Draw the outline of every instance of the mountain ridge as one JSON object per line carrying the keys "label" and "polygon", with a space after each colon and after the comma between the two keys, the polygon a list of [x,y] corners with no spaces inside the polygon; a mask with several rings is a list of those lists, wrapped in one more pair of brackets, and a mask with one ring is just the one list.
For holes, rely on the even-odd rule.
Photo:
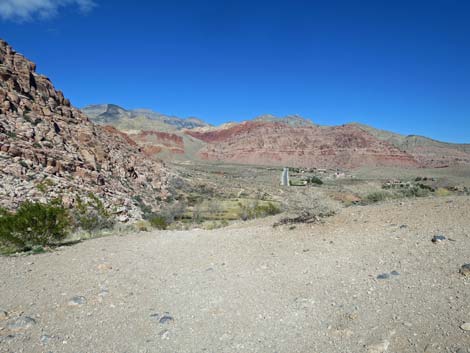
{"label": "mountain ridge", "polygon": [[[127,133],[138,144],[144,146],[147,151],[153,151],[154,155],[166,159],[176,158],[203,159],[232,162],[243,162],[250,161],[254,164],[283,165],[289,163],[289,157],[296,166],[324,166],[335,167],[334,163],[338,163],[337,167],[353,168],[363,165],[384,165],[438,167],[462,164],[470,164],[470,144],[460,144],[444,142],[417,135],[404,135],[355,122],[334,126],[324,126],[316,124],[310,119],[297,115],[288,115],[281,118],[271,114],[265,114],[239,122],[230,122],[217,126],[212,126],[199,119],[197,124],[185,125],[179,122],[184,119],[174,117],[178,122],[168,119],[166,115],[145,110],[146,117],[137,117],[143,110],[128,111],[115,105],[111,105],[112,109],[105,114],[93,114],[93,106],[84,110],[92,113],[90,118],[98,124],[110,124]],[[358,137],[374,148],[368,152],[360,149],[354,144]],[[260,152],[261,146],[270,145],[270,150]],[[294,135],[305,140],[300,146]],[[164,117],[153,121],[150,117],[159,115]],[[171,135],[151,133],[151,131],[164,132]],[[350,146],[343,145],[349,138]],[[284,138],[286,134],[292,134],[291,138]],[[362,154],[362,158],[356,158],[356,154]],[[329,153],[329,159],[321,156]],[[109,119],[108,113],[116,115]],[[275,140],[284,142],[277,145]],[[188,147],[190,139],[192,147]],[[338,136],[329,136],[333,133]]]}

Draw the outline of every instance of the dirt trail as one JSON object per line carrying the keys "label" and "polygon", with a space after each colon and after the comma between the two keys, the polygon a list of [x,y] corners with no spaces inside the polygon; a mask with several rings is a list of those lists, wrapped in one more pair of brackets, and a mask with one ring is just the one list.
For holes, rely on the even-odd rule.
{"label": "dirt trail", "polygon": [[[470,262],[470,197],[431,198],[344,209],[323,224],[273,228],[274,218],[238,224],[219,230],[165,231],[96,239],[50,253],[33,256],[0,258],[0,352],[233,352],[342,352],[470,352],[470,332],[459,327],[470,320],[470,279],[459,274],[460,265]],[[431,238],[439,233],[449,239],[433,244]]]}

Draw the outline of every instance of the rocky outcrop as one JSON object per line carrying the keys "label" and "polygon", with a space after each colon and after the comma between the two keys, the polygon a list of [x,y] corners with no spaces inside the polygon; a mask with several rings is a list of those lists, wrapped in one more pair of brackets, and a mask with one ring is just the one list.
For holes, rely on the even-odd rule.
{"label": "rocky outcrop", "polygon": [[184,142],[182,137],[172,133],[163,132],[155,131],[140,131],[142,132],[129,134],[129,138],[133,140],[135,144],[136,143],[140,145],[145,153],[150,156],[155,156],[165,151],[172,153],[181,154],[185,153],[185,147]]}
{"label": "rocky outcrop", "polygon": [[5,42],[0,40],[0,206],[14,208],[24,200],[44,200],[60,196],[66,204],[73,205],[77,195],[85,195],[90,192],[102,199],[110,210],[119,209],[130,214],[132,218],[139,218],[139,208],[134,200],[137,195],[147,204],[157,208],[160,201],[168,196],[169,181],[172,176],[161,162],[149,161],[140,151],[136,143],[114,128],[96,126],[80,111],[73,107],[61,91],[56,90],[48,78],[36,73],[35,64],[16,52]]}
{"label": "rocky outcrop", "polygon": [[364,166],[419,166],[418,162],[410,155],[385,142],[379,140],[370,134],[359,128],[352,126],[323,127],[315,126],[294,126],[283,123],[251,121],[231,126],[226,129],[214,130],[204,132],[189,130],[185,133],[209,143],[199,152],[202,159],[263,165],[283,165],[299,167],[336,168],[345,168],[349,169]]}

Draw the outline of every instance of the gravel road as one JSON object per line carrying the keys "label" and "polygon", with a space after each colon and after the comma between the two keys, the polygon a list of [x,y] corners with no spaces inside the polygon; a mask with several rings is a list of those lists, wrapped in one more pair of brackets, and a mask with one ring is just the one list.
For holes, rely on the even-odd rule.
{"label": "gravel road", "polygon": [[[275,218],[240,223],[218,230],[166,231],[94,239],[49,253],[34,256],[0,257],[0,352],[71,352],[75,353],[166,352],[276,352],[280,353],[379,352],[470,352],[470,314],[470,278],[458,272],[463,264],[470,263],[470,197],[427,198],[345,208],[322,224],[272,228]],[[432,242],[432,237],[443,235],[445,240]]]}

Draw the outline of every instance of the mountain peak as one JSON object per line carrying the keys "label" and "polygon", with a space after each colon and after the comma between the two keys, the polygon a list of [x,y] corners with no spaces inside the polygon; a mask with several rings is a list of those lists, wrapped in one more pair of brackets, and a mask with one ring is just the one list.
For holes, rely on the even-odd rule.
{"label": "mountain peak", "polygon": [[293,127],[298,127],[315,126],[311,119],[305,118],[299,115],[293,114],[282,117],[278,117],[274,115],[270,114],[265,114],[254,118],[253,121],[258,122],[268,122],[283,123]]}

